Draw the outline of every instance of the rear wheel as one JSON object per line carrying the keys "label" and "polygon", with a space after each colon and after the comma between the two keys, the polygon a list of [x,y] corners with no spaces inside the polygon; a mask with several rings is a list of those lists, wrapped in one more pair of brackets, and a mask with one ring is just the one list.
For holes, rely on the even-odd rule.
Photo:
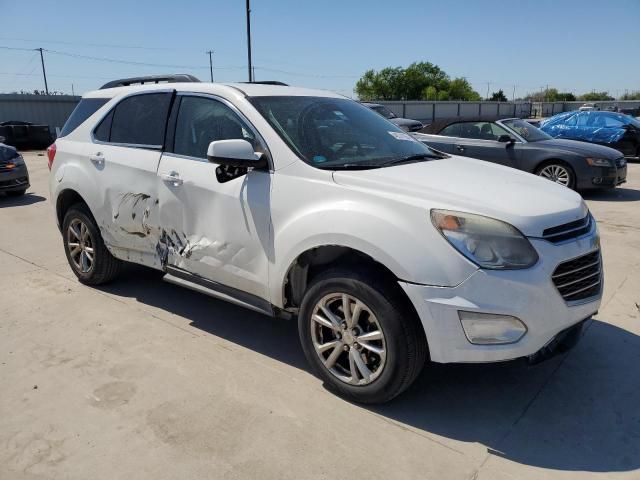
{"label": "rear wheel", "polygon": [[546,179],[567,187],[570,188],[575,188],[576,183],[573,171],[569,166],[563,163],[556,162],[552,162],[544,165],[537,170],[536,174]]}
{"label": "rear wheel", "polygon": [[304,297],[298,318],[300,339],[307,359],[313,368],[332,390],[349,399],[364,403],[383,403],[393,398],[408,388],[422,370],[427,354],[427,345],[422,327],[413,311],[391,286],[378,280],[375,276],[338,269],[325,272],[314,280]]}
{"label": "rear wheel", "polygon": [[82,283],[90,285],[98,285],[106,283],[116,277],[120,270],[122,262],[111,255],[105,246],[95,221],[84,204],[76,204],[69,209],[65,215],[62,229],[65,252],[69,263],[74,273]]}

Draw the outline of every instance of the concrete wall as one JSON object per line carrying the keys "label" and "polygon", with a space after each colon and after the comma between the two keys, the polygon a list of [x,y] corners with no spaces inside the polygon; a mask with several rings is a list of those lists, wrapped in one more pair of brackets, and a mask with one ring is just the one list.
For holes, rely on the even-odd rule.
{"label": "concrete wall", "polygon": [[26,121],[41,124],[45,124],[50,126],[52,133],[56,133],[56,128],[61,128],[79,101],[81,97],[77,96],[55,95],[46,96],[39,95],[0,94],[0,122],[12,120]]}

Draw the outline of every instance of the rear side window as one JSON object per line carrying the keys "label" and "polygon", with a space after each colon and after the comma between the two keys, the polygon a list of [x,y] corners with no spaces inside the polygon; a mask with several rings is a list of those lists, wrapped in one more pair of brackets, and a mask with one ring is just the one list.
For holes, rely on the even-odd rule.
{"label": "rear side window", "polygon": [[[172,93],[152,93],[136,95],[126,98],[115,107],[111,124],[109,139],[110,143],[119,143],[159,147],[163,146],[167,119],[172,96]],[[100,130],[101,124],[96,131]]]}
{"label": "rear side window", "polygon": [[81,100],[78,105],[77,105],[64,125],[59,136],[63,137],[69,134],[73,131],[87,119],[108,102],[111,99],[105,98],[87,98]]}

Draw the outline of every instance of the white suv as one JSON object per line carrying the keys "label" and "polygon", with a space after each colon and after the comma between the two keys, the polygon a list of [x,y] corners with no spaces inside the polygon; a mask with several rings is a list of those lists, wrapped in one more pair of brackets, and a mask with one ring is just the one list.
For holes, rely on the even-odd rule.
{"label": "white suv", "polygon": [[165,280],[268,314],[298,319],[300,339],[308,361],[321,378],[338,393],[360,402],[384,402],[401,393],[417,377],[425,362],[491,362],[522,358],[536,361],[575,342],[584,321],[599,309],[603,282],[597,227],[580,196],[568,188],[511,168],[435,152],[360,103],[332,93],[277,85],[196,83],[192,82],[107,88],[85,94],[49,153],[51,195],[69,264],[81,282],[95,286],[113,279],[123,262],[133,262],[166,272]]}

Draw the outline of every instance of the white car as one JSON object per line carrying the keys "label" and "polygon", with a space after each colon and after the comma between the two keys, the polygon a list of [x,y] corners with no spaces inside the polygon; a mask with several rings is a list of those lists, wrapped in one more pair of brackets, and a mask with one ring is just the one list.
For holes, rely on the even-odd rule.
{"label": "white car", "polygon": [[406,389],[417,377],[426,359],[436,362],[493,362],[523,358],[536,361],[574,343],[584,322],[599,309],[603,282],[597,227],[580,196],[569,189],[527,173],[482,161],[437,153],[360,103],[329,92],[273,85],[196,83],[192,82],[107,88],[85,94],[49,153],[51,195],[69,264],[80,281],[93,286],[114,279],[122,262],[133,262],[166,272],[165,280],[268,314],[298,319],[300,338],[307,359],[319,376],[339,394],[361,402],[386,402]]}

